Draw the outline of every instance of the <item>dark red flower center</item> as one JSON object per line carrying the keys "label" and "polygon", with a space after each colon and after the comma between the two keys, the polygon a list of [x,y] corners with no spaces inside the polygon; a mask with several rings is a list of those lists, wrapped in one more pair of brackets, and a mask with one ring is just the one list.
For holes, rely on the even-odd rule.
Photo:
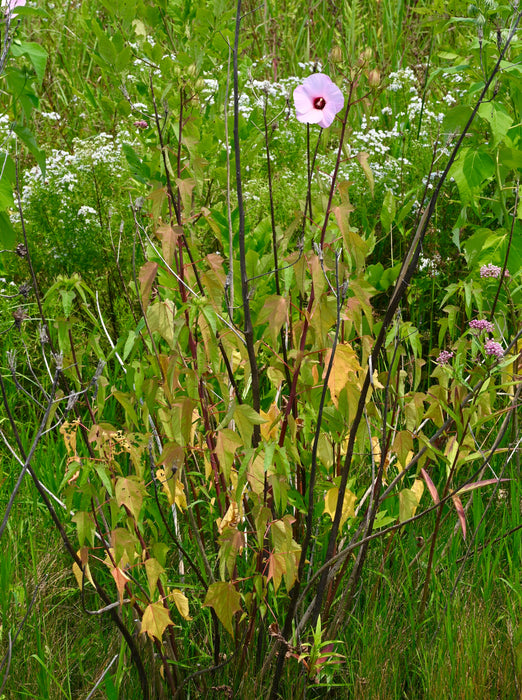
{"label": "dark red flower center", "polygon": [[319,110],[323,110],[326,104],[326,100],[322,97],[318,97],[314,99],[313,104],[314,108]]}

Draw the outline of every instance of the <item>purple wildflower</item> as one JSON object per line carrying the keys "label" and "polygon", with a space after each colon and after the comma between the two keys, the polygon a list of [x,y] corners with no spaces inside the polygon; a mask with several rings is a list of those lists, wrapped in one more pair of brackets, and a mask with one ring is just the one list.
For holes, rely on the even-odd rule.
{"label": "purple wildflower", "polygon": [[[493,264],[489,263],[490,264],[484,265],[480,268],[480,278],[494,278],[499,279],[502,273],[502,268]],[[509,276],[509,271],[505,270],[504,276],[507,277]]]}
{"label": "purple wildflower", "polygon": [[436,362],[440,365],[444,365],[448,364],[451,359],[454,355],[454,353],[450,351],[443,350],[439,355],[436,360]]}
{"label": "purple wildflower", "polygon": [[494,324],[488,320],[482,319],[474,319],[469,322],[469,328],[475,330],[481,331],[485,331],[489,333],[493,332],[494,328]]}
{"label": "purple wildflower", "polygon": [[293,95],[297,119],[302,122],[311,124],[316,123],[323,128],[330,127],[337,113],[343,108],[344,100],[342,92],[329,77],[321,73],[316,73],[307,77],[302,84],[295,88]]}
{"label": "purple wildflower", "polygon": [[136,128],[141,129],[145,129],[149,126],[147,121],[143,120],[138,120],[134,122],[133,123],[133,124]]}
{"label": "purple wildflower", "polygon": [[484,345],[487,356],[488,355],[500,358],[503,356],[504,352],[501,344],[495,341],[491,340],[487,340]]}

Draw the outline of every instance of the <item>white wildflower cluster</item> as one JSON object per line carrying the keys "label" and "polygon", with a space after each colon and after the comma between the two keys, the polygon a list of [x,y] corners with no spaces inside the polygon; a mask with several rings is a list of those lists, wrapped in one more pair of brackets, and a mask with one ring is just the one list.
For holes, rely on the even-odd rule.
{"label": "white wildflower cluster", "polygon": [[[80,269],[85,259],[91,267],[96,264],[95,249],[99,249],[102,233],[102,223],[107,220],[110,207],[121,218],[127,215],[128,203],[125,191],[129,175],[128,167],[122,147],[124,143],[136,145],[133,138],[125,131],[116,137],[106,133],[101,133],[89,139],[74,139],[72,152],[54,149],[47,155],[45,180],[39,167],[35,167],[25,172],[21,196],[22,206],[31,235],[39,235],[41,252],[49,261],[55,260],[58,266],[70,264]],[[14,211],[11,219],[15,225],[20,218]]]}
{"label": "white wildflower cluster", "polygon": [[11,134],[11,121],[9,115],[5,114],[0,114],[0,140],[3,141],[8,138]]}
{"label": "white wildflower cluster", "polygon": [[414,72],[410,67],[406,67],[395,72],[390,73],[389,78],[390,82],[387,89],[394,92],[398,92],[402,90],[408,90],[413,87],[415,89],[417,82],[417,78]]}
{"label": "white wildflower cluster", "polygon": [[61,116],[59,113],[55,112],[40,112],[40,116],[50,121],[59,121],[61,120]]}

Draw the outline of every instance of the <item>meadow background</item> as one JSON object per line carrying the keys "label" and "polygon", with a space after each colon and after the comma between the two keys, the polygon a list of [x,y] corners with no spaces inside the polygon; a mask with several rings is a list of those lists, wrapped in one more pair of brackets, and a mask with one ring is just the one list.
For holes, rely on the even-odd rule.
{"label": "meadow background", "polygon": [[[522,51],[518,2],[413,0],[288,1],[90,0],[60,3],[4,1],[0,29],[0,396],[0,539],[0,698],[370,698],[519,698],[522,687],[520,413],[522,211],[518,184],[522,167]],[[316,71],[328,74],[344,94],[345,105],[327,130],[296,120],[292,91]]]}

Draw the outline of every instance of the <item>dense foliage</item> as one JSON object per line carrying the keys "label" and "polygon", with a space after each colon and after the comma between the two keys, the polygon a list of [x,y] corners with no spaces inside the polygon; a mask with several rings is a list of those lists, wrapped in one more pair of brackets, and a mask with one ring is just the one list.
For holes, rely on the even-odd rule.
{"label": "dense foliage", "polygon": [[2,247],[2,420],[4,463],[0,535],[14,553],[0,565],[2,691],[8,697],[259,697],[517,697],[522,682],[520,608],[520,324],[522,264],[521,143],[522,46],[517,34],[521,13],[503,3],[357,1],[306,6],[302,2],[246,3],[127,0],[35,5],[10,0],[3,13],[0,215]]}

